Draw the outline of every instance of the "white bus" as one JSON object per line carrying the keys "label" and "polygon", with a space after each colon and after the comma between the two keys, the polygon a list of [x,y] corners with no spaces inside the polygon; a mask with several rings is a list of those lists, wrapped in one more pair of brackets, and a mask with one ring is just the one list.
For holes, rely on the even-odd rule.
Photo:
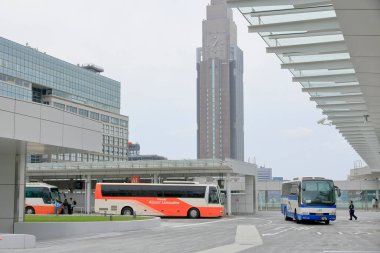
{"label": "white bus", "polygon": [[321,177],[299,177],[301,178],[296,178],[292,181],[282,183],[281,206],[281,211],[285,218],[285,220],[289,220],[293,219],[298,223],[304,220],[322,221],[327,224],[336,219],[336,195],[340,196],[340,189],[334,185],[334,181]]}
{"label": "white bus", "polygon": [[95,191],[95,212],[100,213],[108,213],[126,215],[130,215],[134,214],[139,215],[168,216],[178,216],[194,218],[203,217],[221,217],[224,213],[224,208],[221,201],[219,187],[215,185],[189,184],[179,184],[175,183],[161,184],[119,183],[97,183]]}
{"label": "white bus", "polygon": [[54,204],[55,200],[62,202],[61,194],[56,186],[54,186],[44,183],[39,183],[26,183],[25,196],[25,214],[55,214],[55,208]]}

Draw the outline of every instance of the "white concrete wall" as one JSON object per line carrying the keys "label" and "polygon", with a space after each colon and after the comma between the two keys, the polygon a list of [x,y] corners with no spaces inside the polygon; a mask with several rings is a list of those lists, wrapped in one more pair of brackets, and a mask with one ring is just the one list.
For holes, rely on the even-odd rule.
{"label": "white concrete wall", "polygon": [[1,126],[0,137],[48,145],[64,147],[83,150],[93,152],[102,152],[102,124],[98,122],[51,107],[46,105],[4,97],[0,97],[0,118]]}

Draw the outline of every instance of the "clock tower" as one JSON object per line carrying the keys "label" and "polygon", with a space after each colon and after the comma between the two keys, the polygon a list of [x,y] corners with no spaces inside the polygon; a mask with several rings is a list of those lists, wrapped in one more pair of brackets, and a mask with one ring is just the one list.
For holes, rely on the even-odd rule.
{"label": "clock tower", "polygon": [[243,104],[243,54],[237,45],[237,35],[236,26],[232,19],[232,10],[227,7],[225,0],[211,0],[211,4],[207,6],[207,19],[202,22],[202,47],[197,49],[197,155],[198,159],[221,159],[230,158],[244,161]]}

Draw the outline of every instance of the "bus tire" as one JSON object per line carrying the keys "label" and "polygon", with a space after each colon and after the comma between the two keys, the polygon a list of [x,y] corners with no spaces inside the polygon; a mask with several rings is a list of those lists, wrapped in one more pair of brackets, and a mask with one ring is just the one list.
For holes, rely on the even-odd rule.
{"label": "bus tire", "polygon": [[284,208],[284,215],[285,221],[287,221],[291,220],[291,218],[287,216],[287,210],[288,209]]}
{"label": "bus tire", "polygon": [[124,207],[121,211],[121,215],[123,215],[132,216],[134,213],[132,208],[128,206],[126,207]]}
{"label": "bus tire", "polygon": [[25,208],[25,214],[35,214],[35,211],[33,207],[28,206],[28,207]]}
{"label": "bus tire", "polygon": [[325,225],[329,225],[330,221],[329,220],[325,220],[327,221],[324,221]]}
{"label": "bus tire", "polygon": [[193,219],[198,218],[200,217],[200,213],[198,209],[196,208],[190,208],[188,212],[188,217]]}
{"label": "bus tire", "polygon": [[297,224],[300,224],[301,222],[302,221],[298,219],[297,212],[295,208],[294,217],[294,218]]}

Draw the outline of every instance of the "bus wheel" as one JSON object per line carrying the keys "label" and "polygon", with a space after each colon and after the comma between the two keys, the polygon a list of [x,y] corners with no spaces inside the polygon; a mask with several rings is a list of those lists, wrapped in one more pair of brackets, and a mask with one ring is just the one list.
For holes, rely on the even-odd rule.
{"label": "bus wheel", "polygon": [[291,218],[287,216],[287,210],[285,207],[284,211],[284,215],[285,221],[287,221],[291,220]]}
{"label": "bus wheel", "polygon": [[25,210],[25,214],[35,214],[35,211],[33,207],[26,207]]}
{"label": "bus wheel", "polygon": [[133,215],[133,209],[130,207],[124,207],[121,211],[121,215],[128,215],[126,216],[130,215],[129,216]]}
{"label": "bus wheel", "polygon": [[327,225],[329,225],[330,221],[328,220],[327,220],[323,222]]}
{"label": "bus wheel", "polygon": [[297,211],[295,210],[294,214],[295,220],[297,224],[301,223],[301,220],[299,220],[297,215]]}
{"label": "bus wheel", "polygon": [[188,217],[193,219],[198,218],[200,217],[200,213],[198,209],[196,208],[193,208],[189,209],[188,213]]}

